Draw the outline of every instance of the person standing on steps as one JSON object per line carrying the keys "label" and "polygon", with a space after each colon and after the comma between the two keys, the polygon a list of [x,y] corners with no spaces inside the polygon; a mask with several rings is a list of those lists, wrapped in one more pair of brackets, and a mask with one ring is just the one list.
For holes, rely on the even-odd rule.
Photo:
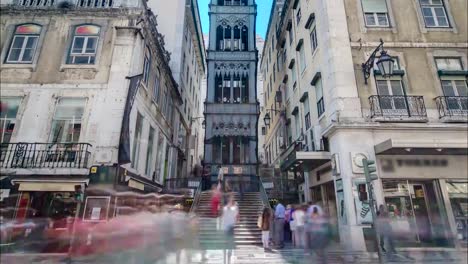
{"label": "person standing on steps", "polygon": [[275,246],[278,248],[283,248],[284,246],[284,236],[285,216],[285,208],[280,201],[279,201],[275,208],[274,221],[274,232]]}
{"label": "person standing on steps", "polygon": [[232,193],[228,198],[228,203],[223,209],[222,220],[222,224],[225,235],[225,241],[224,260],[224,264],[230,264],[231,262],[232,251],[235,247],[234,234],[235,225],[239,222],[239,209]]}
{"label": "person standing on steps", "polygon": [[265,252],[270,252],[271,250],[269,246],[270,231],[271,225],[271,210],[267,207],[265,207],[262,213],[263,214],[259,216],[258,223],[258,227],[261,229],[262,233],[262,239],[263,247]]}

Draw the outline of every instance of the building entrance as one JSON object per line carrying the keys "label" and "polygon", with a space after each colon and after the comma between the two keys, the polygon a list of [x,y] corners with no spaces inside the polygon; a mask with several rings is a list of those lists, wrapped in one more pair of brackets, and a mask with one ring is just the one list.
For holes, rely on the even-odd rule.
{"label": "building entrance", "polygon": [[445,207],[444,207],[439,185],[437,181],[422,181],[400,180],[382,180],[383,184],[385,200],[390,215],[392,227],[398,246],[436,246],[434,247],[448,246],[448,237],[447,233],[449,229]]}

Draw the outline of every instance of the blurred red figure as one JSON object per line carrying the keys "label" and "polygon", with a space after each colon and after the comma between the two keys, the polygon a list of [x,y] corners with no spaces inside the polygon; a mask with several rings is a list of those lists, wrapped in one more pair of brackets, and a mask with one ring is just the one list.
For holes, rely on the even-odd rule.
{"label": "blurred red figure", "polygon": [[221,199],[222,195],[220,190],[218,189],[216,185],[213,185],[212,188],[211,208],[211,212],[213,217],[216,218],[219,216],[219,213],[221,205]]}

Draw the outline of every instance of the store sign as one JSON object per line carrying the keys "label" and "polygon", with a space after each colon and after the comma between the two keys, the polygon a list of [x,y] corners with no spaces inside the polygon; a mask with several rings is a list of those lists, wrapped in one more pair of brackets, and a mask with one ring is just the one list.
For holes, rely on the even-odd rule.
{"label": "store sign", "polygon": [[410,178],[433,179],[465,179],[468,168],[468,164],[466,161],[466,156],[461,155],[457,156],[451,155],[389,155],[378,155],[377,165],[379,168],[379,178]]}
{"label": "store sign", "polygon": [[273,182],[263,182],[263,185],[264,189],[273,189],[274,187],[274,186]]}
{"label": "store sign", "polygon": [[189,181],[188,183],[188,187],[193,188],[198,188],[200,183],[199,181]]}
{"label": "store sign", "polygon": [[241,167],[233,167],[233,173],[236,174],[242,174],[243,172],[243,168]]}
{"label": "store sign", "polygon": [[397,169],[407,167],[416,167],[418,168],[422,167],[431,168],[438,168],[442,167],[443,168],[448,167],[449,163],[448,159],[442,159],[420,158],[408,158],[386,159],[381,159],[382,165],[382,172],[393,172]]}

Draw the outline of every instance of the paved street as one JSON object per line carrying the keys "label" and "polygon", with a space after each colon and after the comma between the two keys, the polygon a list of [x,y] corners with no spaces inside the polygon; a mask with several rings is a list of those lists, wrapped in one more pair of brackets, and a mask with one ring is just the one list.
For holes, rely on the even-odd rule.
{"label": "paved street", "polygon": [[[270,253],[266,253],[260,248],[255,248],[243,248],[235,250],[231,260],[231,264],[249,264],[253,263],[258,264],[297,264],[320,263],[320,258],[313,254],[308,253],[304,254],[302,250],[292,249],[276,250]],[[430,251],[425,253],[417,250],[417,252],[405,252],[401,253],[397,256],[397,260],[391,261],[385,260],[384,263],[392,264],[395,263],[430,263],[459,264],[466,263],[466,252],[448,252],[444,255],[439,251]],[[346,263],[355,263],[363,264],[380,263],[376,254],[356,252],[332,251],[327,254],[327,263],[337,264]],[[2,255],[1,263],[8,263],[21,264],[25,263],[44,264],[58,264],[67,263],[64,259],[65,255]],[[210,250],[205,253],[205,260],[202,260],[202,252],[194,252],[191,257],[192,263],[197,264],[223,264],[223,250]],[[115,258],[111,259],[101,259],[73,261],[71,263],[91,263],[95,264],[112,263],[117,263]],[[176,258],[175,254],[171,254],[165,259],[159,261],[154,264],[177,264]],[[131,264],[147,263],[140,259],[132,258],[121,260],[126,264]],[[180,261],[181,264],[190,263],[185,254],[187,252],[183,252]]]}

